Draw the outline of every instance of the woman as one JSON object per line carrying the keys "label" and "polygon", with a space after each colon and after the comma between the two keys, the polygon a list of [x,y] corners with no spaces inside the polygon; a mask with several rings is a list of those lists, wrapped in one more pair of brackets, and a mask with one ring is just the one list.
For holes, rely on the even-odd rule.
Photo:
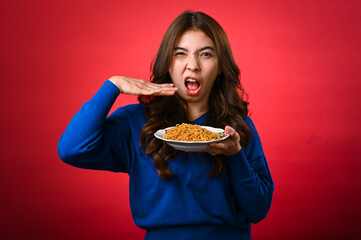
{"label": "woman", "polygon": [[[62,161],[77,167],[128,173],[130,182],[129,189],[131,211],[136,225],[146,230],[146,239],[250,239],[251,223],[256,223],[263,219],[270,208],[274,186],[266,161],[258,134],[248,114],[247,103],[243,98],[245,94],[239,80],[239,70],[233,58],[226,34],[219,24],[206,14],[199,12],[184,12],[173,21],[165,34],[155,60],[151,82],[122,76],[116,76],[109,78],[89,102],[85,103],[81,109],[73,118],[59,142],[58,151]],[[210,148],[202,152],[183,152],[175,150],[154,136],[156,130],[185,122],[224,128],[231,137],[221,142],[210,144]],[[126,106],[118,109],[107,118],[108,113],[119,93],[139,95],[140,103]]]}

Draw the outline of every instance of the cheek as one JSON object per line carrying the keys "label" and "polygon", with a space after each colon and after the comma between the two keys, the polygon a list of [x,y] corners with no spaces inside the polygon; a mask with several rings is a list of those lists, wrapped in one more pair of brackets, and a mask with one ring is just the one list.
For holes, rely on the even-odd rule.
{"label": "cheek", "polygon": [[173,64],[169,70],[169,74],[171,78],[173,83],[176,85],[182,84],[183,82],[181,71],[180,71],[178,66],[175,64]]}
{"label": "cheek", "polygon": [[213,86],[214,83],[219,73],[219,68],[216,66],[213,67],[209,69],[212,69],[208,72],[207,77],[208,81],[208,85]]}

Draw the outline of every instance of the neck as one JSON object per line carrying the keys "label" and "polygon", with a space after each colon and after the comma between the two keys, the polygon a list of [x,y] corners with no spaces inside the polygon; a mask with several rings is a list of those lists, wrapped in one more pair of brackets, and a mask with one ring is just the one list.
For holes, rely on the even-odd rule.
{"label": "neck", "polygon": [[188,119],[189,121],[193,121],[195,120],[207,112],[209,108],[208,104],[202,104],[192,103],[188,103],[187,105],[187,109]]}

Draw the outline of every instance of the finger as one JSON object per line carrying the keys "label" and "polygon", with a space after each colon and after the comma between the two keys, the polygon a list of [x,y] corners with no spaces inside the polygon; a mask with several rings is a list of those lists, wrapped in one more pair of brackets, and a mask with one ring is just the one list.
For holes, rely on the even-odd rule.
{"label": "finger", "polygon": [[159,87],[166,88],[170,88],[174,87],[174,84],[172,83],[167,83],[161,84],[153,83],[151,84],[155,85]]}
{"label": "finger", "polygon": [[161,91],[160,93],[156,93],[155,95],[160,96],[169,96],[174,95],[176,91],[170,90],[168,91]]}
{"label": "finger", "polygon": [[163,91],[161,92],[174,92],[178,91],[178,88],[176,87],[172,87],[168,88],[159,88]]}
{"label": "finger", "polygon": [[143,85],[142,87],[147,90],[154,90],[158,91],[161,90],[162,92],[163,93],[167,95],[171,94],[171,95],[179,89],[172,84],[166,83],[168,84],[161,84],[145,83],[144,87]]}
{"label": "finger", "polygon": [[205,150],[203,150],[198,152],[202,152],[210,154],[210,155],[214,156],[218,154],[218,150],[211,147],[209,148]]}
{"label": "finger", "polygon": [[162,89],[144,89],[140,91],[140,94],[142,95],[146,95],[163,96],[169,96],[174,95],[177,90],[177,89],[166,90]]}
{"label": "finger", "polygon": [[142,83],[144,84],[144,87],[151,89],[160,89],[164,88],[164,86],[160,86],[160,85],[147,82]]}
{"label": "finger", "polygon": [[145,88],[141,88],[143,89],[139,89],[139,95],[156,95],[161,93],[163,91],[160,89],[155,89]]}
{"label": "finger", "polygon": [[135,85],[137,89],[139,89],[141,93],[152,94],[152,92],[161,92],[162,90],[162,88],[158,87],[155,86],[150,83],[143,80],[141,81],[137,81]]}
{"label": "finger", "polygon": [[145,85],[151,88],[157,89],[158,88],[163,88],[161,89],[166,88],[164,89],[170,88],[174,88],[174,84],[173,83],[169,83],[159,84],[155,83],[145,82]]}
{"label": "finger", "polygon": [[153,88],[149,87],[145,87],[144,90],[153,91],[155,94],[160,95],[172,95],[179,89],[176,87],[162,86],[164,87],[159,87]]}
{"label": "finger", "polygon": [[206,152],[211,155],[214,156],[222,154],[222,153],[228,149],[228,146],[227,145],[222,143],[223,144],[217,143],[213,143],[209,145],[211,147],[209,148],[204,152]]}
{"label": "finger", "polygon": [[210,144],[210,147],[214,149],[221,150],[227,150],[228,146],[226,143],[214,143]]}
{"label": "finger", "polygon": [[167,92],[162,91],[162,92],[152,94],[152,95],[157,96],[171,96],[175,94],[175,92],[173,91],[165,91]]}
{"label": "finger", "polygon": [[179,89],[177,87],[171,86],[161,86],[163,87],[159,87],[155,89],[161,89],[163,93],[164,91],[164,93],[171,92],[175,92]]}
{"label": "finger", "polygon": [[[174,95],[176,91],[177,93],[178,89],[177,87],[165,87],[163,88],[159,88],[158,87],[157,92],[154,93],[154,95],[161,96],[167,96]],[[158,91],[159,90],[161,91]]]}

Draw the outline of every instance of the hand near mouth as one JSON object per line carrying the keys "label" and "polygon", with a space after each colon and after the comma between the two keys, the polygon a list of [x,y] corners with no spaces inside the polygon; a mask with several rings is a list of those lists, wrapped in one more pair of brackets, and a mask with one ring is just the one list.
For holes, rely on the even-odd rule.
{"label": "hand near mouth", "polygon": [[142,79],[138,79],[130,77],[122,76],[114,76],[108,79],[110,81],[118,87],[121,93],[132,95],[146,95],[163,96],[167,96],[174,95],[178,88],[173,85],[172,83],[162,84],[151,83]]}

